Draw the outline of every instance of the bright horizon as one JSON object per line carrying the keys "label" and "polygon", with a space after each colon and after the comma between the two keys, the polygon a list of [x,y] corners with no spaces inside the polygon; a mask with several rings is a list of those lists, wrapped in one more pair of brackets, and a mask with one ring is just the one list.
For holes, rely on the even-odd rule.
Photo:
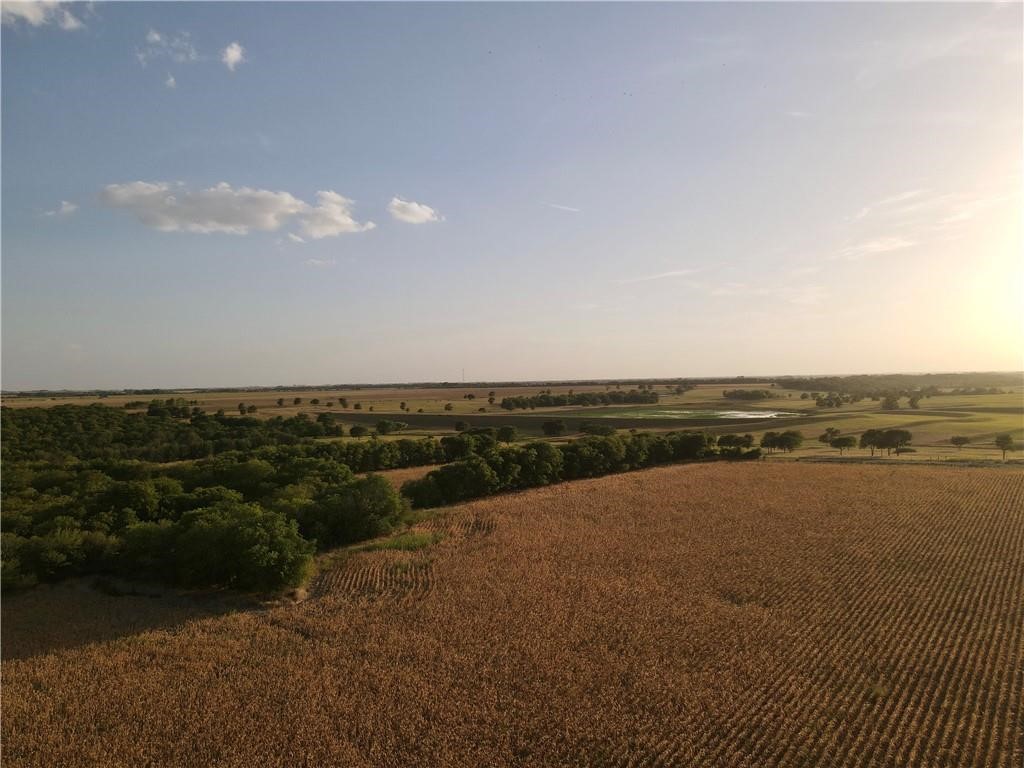
{"label": "bright horizon", "polygon": [[1020,371],[1024,366],[1022,238],[1022,6],[1018,4],[487,4],[3,3],[2,387],[5,391],[210,387],[461,381],[473,382],[829,375],[878,372]]}

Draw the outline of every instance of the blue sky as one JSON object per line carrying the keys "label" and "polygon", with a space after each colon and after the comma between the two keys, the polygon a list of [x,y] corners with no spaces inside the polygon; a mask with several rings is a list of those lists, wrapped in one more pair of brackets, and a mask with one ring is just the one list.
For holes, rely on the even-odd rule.
{"label": "blue sky", "polygon": [[446,380],[493,380],[1022,368],[1021,263],[1022,6],[1018,4],[502,4],[161,3],[5,4],[2,39],[2,382],[4,389],[230,385]]}

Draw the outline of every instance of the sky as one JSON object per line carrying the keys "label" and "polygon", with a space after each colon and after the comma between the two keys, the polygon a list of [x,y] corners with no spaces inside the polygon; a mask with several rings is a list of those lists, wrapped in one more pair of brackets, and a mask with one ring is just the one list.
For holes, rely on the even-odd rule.
{"label": "sky", "polygon": [[454,381],[483,381],[1024,369],[1022,238],[1022,6],[1018,4],[664,4],[4,3],[2,26],[2,384],[5,390]]}

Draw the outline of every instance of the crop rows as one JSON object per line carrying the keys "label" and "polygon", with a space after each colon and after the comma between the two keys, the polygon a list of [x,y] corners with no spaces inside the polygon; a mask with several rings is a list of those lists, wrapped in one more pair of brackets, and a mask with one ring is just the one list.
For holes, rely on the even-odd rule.
{"label": "crop rows", "polygon": [[[125,616],[120,640],[107,631],[90,642],[75,612],[56,602],[49,614],[70,617],[53,628],[70,636],[4,663],[4,760],[9,766],[90,765],[614,766],[620,768],[711,766],[943,767],[1024,768],[1024,472],[992,469],[758,463],[680,466],[558,485],[459,506],[417,528],[442,533],[441,542],[419,551],[362,551],[319,579],[304,603],[155,623],[149,632],[110,597],[109,620]],[[4,600],[4,637],[18,626],[20,605],[37,613],[48,596],[40,591],[30,601]]]}

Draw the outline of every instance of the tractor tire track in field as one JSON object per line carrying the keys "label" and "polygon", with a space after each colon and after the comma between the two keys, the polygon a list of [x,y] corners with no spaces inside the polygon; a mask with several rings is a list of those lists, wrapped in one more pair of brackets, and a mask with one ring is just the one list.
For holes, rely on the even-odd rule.
{"label": "tractor tire track in field", "polygon": [[[430,559],[421,553],[385,552],[358,553],[341,567],[319,574],[310,585],[309,597],[314,599],[343,596],[356,598],[367,597],[387,597],[409,599],[417,599],[430,592],[435,582],[434,568]],[[418,524],[412,530],[440,534],[443,541],[453,543],[470,538],[492,534],[496,527],[495,518],[457,510]]]}

